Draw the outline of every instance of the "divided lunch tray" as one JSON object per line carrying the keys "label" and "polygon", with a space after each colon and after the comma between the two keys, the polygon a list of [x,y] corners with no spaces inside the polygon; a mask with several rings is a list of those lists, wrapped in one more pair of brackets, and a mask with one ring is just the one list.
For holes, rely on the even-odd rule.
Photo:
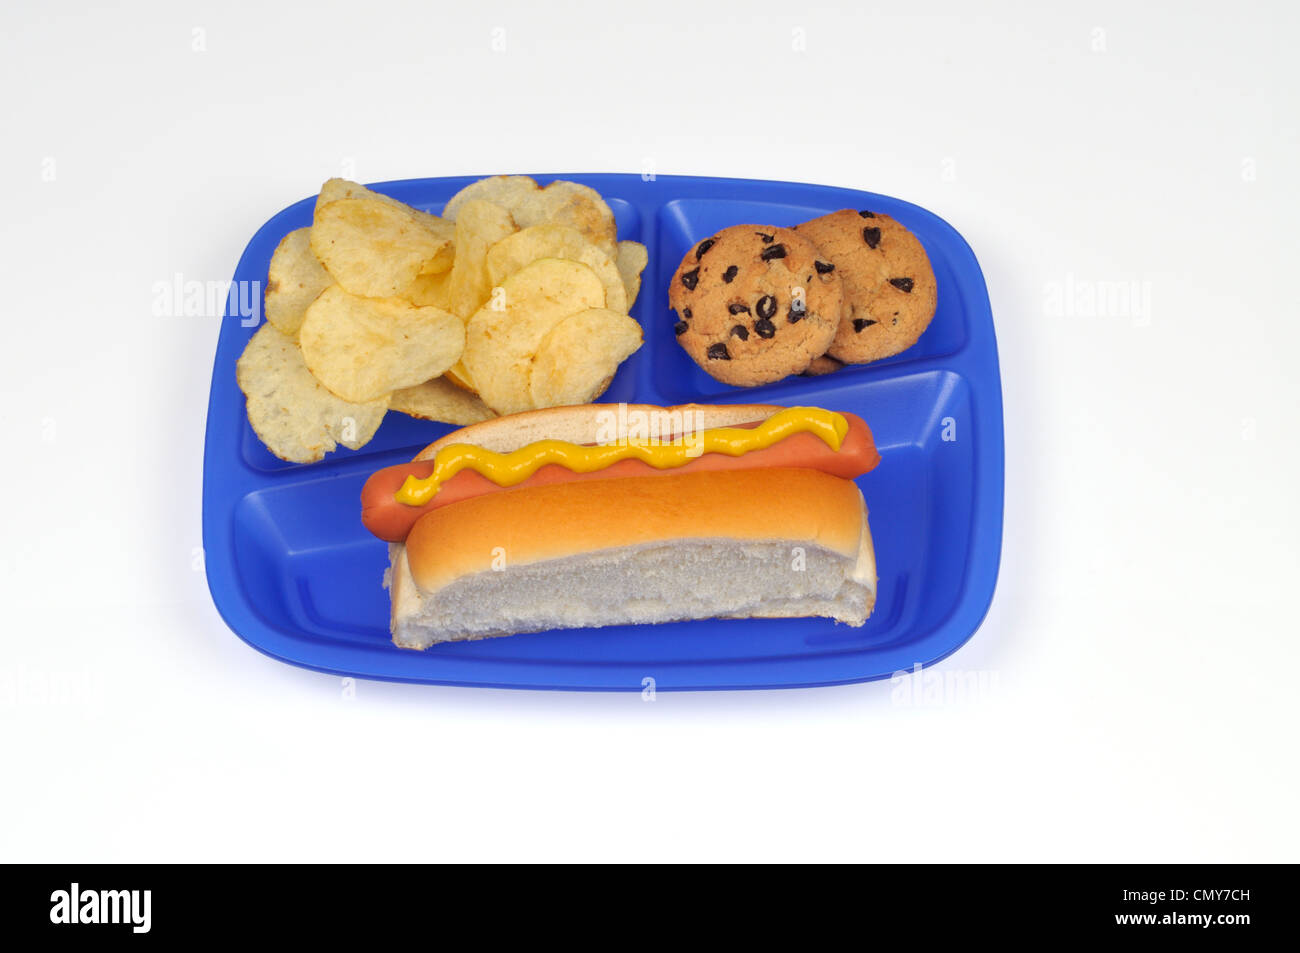
{"label": "divided lunch tray", "polygon": [[[880,195],[816,185],[693,177],[602,174],[537,176],[542,184],[559,177],[583,182],[601,192],[615,213],[620,238],[645,242],[650,258],[632,315],[643,324],[645,344],[619,371],[602,402],[688,403],[766,402],[853,411],[869,423],[883,459],[878,467],[858,480],[868,505],[880,580],[875,613],[861,629],[823,619],[702,621],[552,632],[438,645],[423,652],[395,648],[387,632],[386,545],[368,534],[359,521],[359,491],[372,471],[405,460],[453,428],[390,413],[373,441],[358,451],[340,449],[314,465],[288,464],[272,456],[252,433],[235,379],[235,363],[253,330],[238,313],[240,282],[265,284],[270,258],[283,234],[311,223],[314,198],[304,199],[271,218],[252,238],[238,265],[216,352],[204,460],[203,533],[208,581],[216,606],[230,627],[251,646],[283,661],[339,675],[468,686],[595,690],[733,689],[813,686],[881,678],[940,660],[960,647],[980,625],[993,595],[1000,558],[1003,512],[1003,428],[1000,379],[992,315],[982,274],[970,247],[950,225],[920,207]],[[926,246],[938,280],[938,313],[916,346],[893,358],[815,378],[796,377],[750,390],[721,385],[700,371],[676,344],[666,294],[669,279],[688,248],[725,226],[743,223],[790,225],[844,207],[888,213],[910,228]],[[436,214],[448,198],[478,176],[397,181],[371,187]]]}

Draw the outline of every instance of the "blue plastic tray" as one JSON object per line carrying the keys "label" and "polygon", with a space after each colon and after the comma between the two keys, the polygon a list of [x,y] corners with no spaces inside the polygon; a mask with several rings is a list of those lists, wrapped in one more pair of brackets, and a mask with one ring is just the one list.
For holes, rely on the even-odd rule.
{"label": "blue plastic tray", "polygon": [[[203,529],[208,581],[216,606],[231,628],[250,645],[283,661],[341,675],[470,686],[640,691],[651,677],[657,690],[801,687],[869,680],[937,661],[959,648],[979,627],[993,596],[1000,556],[1003,502],[1003,420],[995,335],[983,276],[969,246],[950,225],[919,207],[880,195],[815,185],[711,178],[603,174],[548,176],[585,182],[606,197],[617,218],[619,237],[640,240],[649,248],[649,263],[633,314],[645,327],[645,345],[621,369],[603,400],[674,404],[695,401],[818,405],[860,414],[871,426],[883,460],[859,482],[868,504],[880,575],[876,613],[859,629],[819,619],[710,621],[553,632],[436,646],[424,652],[397,649],[389,640],[387,592],[380,587],[387,551],[359,522],[359,489],[372,470],[408,459],[451,428],[391,413],[371,443],[356,452],[341,450],[314,465],[287,464],[269,454],[250,430],[234,366],[254,328],[244,326],[233,293],[217,346],[207,426],[204,468]],[[739,223],[790,225],[845,206],[889,213],[914,231],[928,250],[938,281],[938,313],[917,345],[895,358],[817,378],[795,378],[747,391],[718,383],[698,369],[676,345],[665,295],[670,276],[688,248],[722,227]],[[255,234],[239,263],[234,280],[265,284],[271,254],[284,233],[311,223],[314,199],[304,199],[276,215]],[[372,188],[436,214],[450,196],[477,177],[391,181]]]}

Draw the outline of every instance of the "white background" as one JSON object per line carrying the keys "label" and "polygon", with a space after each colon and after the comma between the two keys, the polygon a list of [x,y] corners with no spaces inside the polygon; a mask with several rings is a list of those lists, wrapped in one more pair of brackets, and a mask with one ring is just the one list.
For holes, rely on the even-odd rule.
{"label": "white background", "polygon": [[[1087,4],[1066,15],[1029,3],[900,14],[909,5],[702,4],[303,3],[210,3],[5,5],[0,20],[3,485],[0,860],[481,859],[1300,860],[1296,813],[1297,550],[1298,144],[1297,7],[1285,4]],[[983,629],[935,672],[981,676],[983,689],[906,702],[889,682],[805,691],[657,696],[481,691],[362,682],[348,701],[338,679],[277,663],[244,646],[217,617],[198,560],[203,429],[218,317],[153,317],[155,281],[228,279],[248,238],[270,215],[345,171],[364,181],[502,171],[643,171],[812,181],[883,192],[932,208],[966,236],[985,270],[998,331],[1006,411],[1006,527],[999,589]],[[1129,305],[1091,314],[1082,295],[1122,282],[1140,289]]]}

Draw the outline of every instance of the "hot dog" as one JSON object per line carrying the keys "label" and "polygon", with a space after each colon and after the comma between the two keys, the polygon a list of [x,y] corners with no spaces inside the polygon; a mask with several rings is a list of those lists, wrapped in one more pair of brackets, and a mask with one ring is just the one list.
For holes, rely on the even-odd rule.
{"label": "hot dog", "polygon": [[[366,483],[362,496],[364,525],[390,543],[391,632],[398,647],[422,649],[439,642],[566,628],[695,619],[824,616],[854,626],[862,625],[875,607],[875,561],[864,500],[853,480],[880,461],[869,428],[859,417],[817,408],[781,408],[768,405],[659,407],[587,404],[503,417],[461,429],[428,446],[413,463],[383,469]],[[643,428],[641,420],[654,418],[662,423]]]}
{"label": "hot dog", "polygon": [[[842,414],[849,427],[837,450],[811,432],[795,432],[771,445],[734,456],[716,452],[705,452],[669,469],[658,469],[639,459],[624,459],[592,472],[575,472],[559,464],[547,463],[513,487],[522,488],[564,483],[726,470],[793,468],[816,470],[848,480],[874,469],[880,459],[867,424],[855,414]],[[522,414],[513,419],[517,440],[507,440],[502,425],[509,417],[467,427],[431,445],[412,462],[388,467],[373,474],[362,489],[362,522],[371,533],[386,541],[401,542],[424,514],[447,505],[506,489],[474,469],[463,469],[442,483],[430,500],[416,506],[397,501],[396,495],[409,478],[424,480],[433,472],[438,451],[453,444],[485,441],[485,445],[509,448],[536,433],[536,423],[534,414]],[[704,426],[754,428],[784,408],[762,405],[711,408],[691,405],[678,408],[640,408],[646,412],[695,412]],[[582,446],[592,444],[597,434],[597,414],[609,407],[591,405],[541,412],[552,417],[551,428],[594,439],[581,441]],[[661,434],[660,439],[686,438],[684,434]],[[568,416],[562,424],[558,415]]]}

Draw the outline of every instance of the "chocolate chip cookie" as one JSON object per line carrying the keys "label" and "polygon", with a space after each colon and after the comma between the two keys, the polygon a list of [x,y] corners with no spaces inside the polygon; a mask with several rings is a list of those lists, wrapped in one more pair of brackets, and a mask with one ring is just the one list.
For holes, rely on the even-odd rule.
{"label": "chocolate chip cookie", "polygon": [[823,376],[833,373],[843,367],[843,363],[827,355],[821,355],[813,360],[808,367],[803,371],[801,375],[810,377]]}
{"label": "chocolate chip cookie", "polygon": [[797,233],[811,240],[841,274],[844,287],[844,306],[840,325],[827,353],[846,363],[865,363],[898,354],[917,341],[934,316],[937,300],[936,281],[925,249],[914,235],[889,215],[844,209],[796,226]]}
{"label": "chocolate chip cookie", "polygon": [[813,242],[789,229],[758,225],[731,226],[691,247],[671,280],[669,304],[677,313],[676,340],[700,367],[719,381],[736,386],[755,386],[802,372],[830,346],[841,320],[842,284],[834,266],[819,253]]}

